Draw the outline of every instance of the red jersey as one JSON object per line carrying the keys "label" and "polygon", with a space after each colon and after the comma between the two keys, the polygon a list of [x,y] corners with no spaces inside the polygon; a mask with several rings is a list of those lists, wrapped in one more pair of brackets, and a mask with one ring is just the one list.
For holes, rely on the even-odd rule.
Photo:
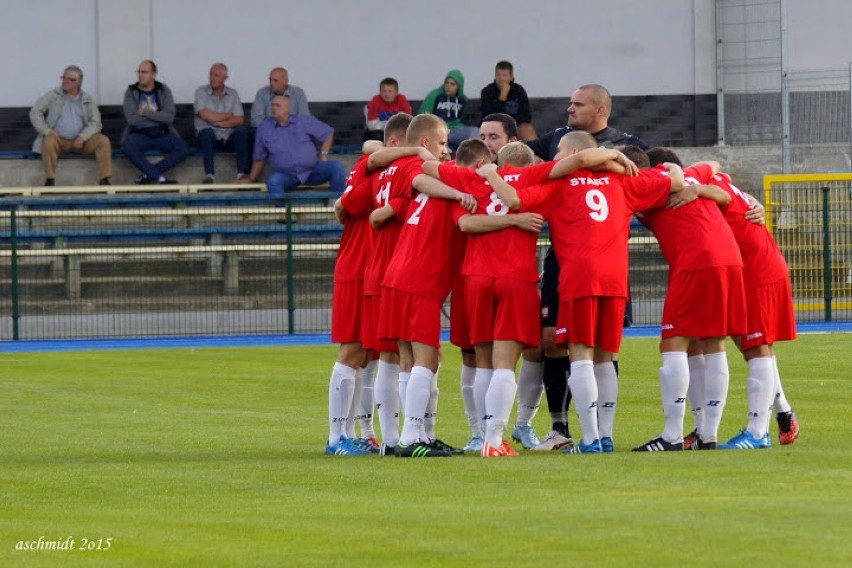
{"label": "red jersey", "polygon": [[[538,265],[536,255],[537,234],[514,227],[509,227],[498,231],[469,235],[462,271],[464,275],[503,277],[532,282],[538,282]],[[456,167],[442,164],[438,167],[441,180],[448,185],[472,195],[478,200],[476,214],[495,216],[514,214],[497,196],[489,184],[472,169]],[[521,188],[545,182],[556,162],[548,162],[524,168],[506,166],[499,171],[503,179],[515,188]],[[467,213],[458,205],[460,212],[457,217]]]}
{"label": "red jersey", "polygon": [[670,179],[657,170],[642,170],[638,176],[626,176],[612,173],[577,170],[567,177],[550,181],[543,185],[518,190],[522,210],[541,213],[547,218],[551,232],[551,237],[560,267],[559,298],[563,301],[592,296],[628,297],[628,241],[631,216],[639,210],[665,205],[671,186]]}
{"label": "red jersey", "polygon": [[731,203],[721,207],[724,218],[728,223],[739,246],[743,261],[743,277],[748,287],[760,286],[788,278],[788,266],[776,242],[765,226],[749,222],[745,217],[750,205],[746,197],[730,180],[726,174],[717,174],[709,182],[726,191],[732,198]]}
{"label": "red jersey", "polygon": [[392,205],[397,215],[385,223],[381,229],[376,231],[373,248],[364,273],[364,295],[379,295],[381,291],[381,283],[397,243],[402,226],[402,220],[411,196],[413,178],[422,172],[422,159],[415,155],[397,160],[379,172],[372,175],[373,203],[375,208]]}
{"label": "red jersey", "polygon": [[[716,204],[708,199],[699,198],[682,207],[676,209],[656,208],[644,211],[636,215],[644,225],[653,232],[670,267],[670,275],[680,271],[689,271],[721,266],[742,266],[742,258],[732,232]],[[683,171],[688,184],[706,183],[712,175],[712,169],[705,163]]]}
{"label": "red jersey", "polygon": [[388,266],[382,285],[443,302],[449,293],[453,282],[453,276],[458,270],[464,252],[462,235],[456,225],[455,202],[439,198],[434,198],[418,192],[412,201],[395,250]]}
{"label": "red jersey", "polygon": [[356,163],[350,172],[344,192],[341,197],[341,203],[349,216],[345,222],[340,240],[334,275],[334,282],[358,281],[363,280],[365,270],[372,246],[372,229],[369,222],[369,213],[372,209],[371,185],[367,169],[368,155],[363,155]]}

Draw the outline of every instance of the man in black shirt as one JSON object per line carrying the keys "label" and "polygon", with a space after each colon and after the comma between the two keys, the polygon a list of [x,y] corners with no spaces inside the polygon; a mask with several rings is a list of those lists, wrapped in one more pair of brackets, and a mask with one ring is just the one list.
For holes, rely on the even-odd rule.
{"label": "man in black shirt", "polygon": [[496,113],[503,113],[515,118],[521,140],[534,140],[537,136],[535,129],[531,122],[532,118],[531,106],[525,89],[514,80],[513,67],[509,61],[501,61],[496,64],[494,81],[481,90],[481,109],[483,120],[489,115]]}

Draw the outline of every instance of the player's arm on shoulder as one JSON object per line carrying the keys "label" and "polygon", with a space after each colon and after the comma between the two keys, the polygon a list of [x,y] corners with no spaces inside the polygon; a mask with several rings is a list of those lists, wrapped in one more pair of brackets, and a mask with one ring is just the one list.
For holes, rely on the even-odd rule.
{"label": "player's arm on shoulder", "polygon": [[698,189],[699,196],[703,198],[709,199],[720,205],[726,205],[730,203],[732,198],[730,194],[718,186],[706,184],[696,185]]}
{"label": "player's arm on shoulder", "polygon": [[682,168],[676,164],[666,162],[661,165],[666,169],[671,183],[670,192],[677,192],[683,190],[685,186],[685,180]]}
{"label": "player's arm on shoulder", "polygon": [[341,198],[337,198],[334,203],[334,212],[337,219],[340,223],[345,223],[349,217],[349,215],[342,203]]}
{"label": "player's arm on shoulder", "polygon": [[758,200],[749,194],[745,194],[750,206],[745,215],[746,220],[752,223],[761,225],[765,224],[765,208]]}
{"label": "player's arm on shoulder", "polygon": [[368,160],[367,167],[368,171],[373,171],[380,168],[386,167],[396,160],[418,154],[417,149],[413,147],[397,147],[395,148],[382,148],[370,154]]}
{"label": "player's arm on shoulder", "polygon": [[476,210],[476,199],[471,195],[460,191],[447,185],[435,178],[425,174],[418,174],[413,181],[413,186],[416,190],[429,196],[450,200],[457,201],[468,211],[473,212]]}
{"label": "player's arm on shoulder", "polygon": [[441,179],[440,175],[439,168],[440,163],[436,160],[432,160],[428,161],[424,161],[422,165],[422,169],[423,173],[432,177],[436,179]]}
{"label": "player's arm on shoulder", "polygon": [[391,219],[396,216],[396,210],[390,205],[386,205],[376,209],[370,214],[370,223],[373,228],[379,230]]}
{"label": "player's arm on shoulder", "polygon": [[507,206],[511,209],[515,211],[519,210],[521,205],[520,199],[515,188],[508,184],[497,171],[496,165],[492,163],[481,166],[476,170],[477,174],[484,178],[496,193],[498,198]]}
{"label": "player's arm on shoulder", "polygon": [[496,231],[511,227],[515,227],[523,230],[537,233],[542,230],[544,223],[544,217],[537,213],[518,213],[520,214],[502,215],[477,215],[467,214],[460,217],[458,223],[459,227],[463,232],[472,233],[484,233]]}
{"label": "player's arm on shoulder", "polygon": [[711,177],[717,174],[721,171],[721,166],[719,162],[712,160],[704,161],[694,163],[688,167],[691,168],[703,165],[709,167],[712,171]]}

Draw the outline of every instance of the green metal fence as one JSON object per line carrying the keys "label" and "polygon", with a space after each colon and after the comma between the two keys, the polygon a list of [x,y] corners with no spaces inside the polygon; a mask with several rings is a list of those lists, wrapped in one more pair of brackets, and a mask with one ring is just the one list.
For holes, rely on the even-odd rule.
{"label": "green metal fence", "polygon": [[[329,194],[296,195],[288,199],[274,199],[265,194],[237,195],[130,196],[12,199],[0,203],[0,340],[318,333],[329,332],[334,263],[342,228],[334,217]],[[850,245],[850,186],[852,175],[837,181],[773,182],[766,194],[770,225],[790,264],[799,321],[852,320],[852,249]],[[631,264],[630,273],[634,325],[659,325],[669,270],[652,234],[636,226],[629,241]],[[539,248],[542,257],[548,241],[544,235]]]}

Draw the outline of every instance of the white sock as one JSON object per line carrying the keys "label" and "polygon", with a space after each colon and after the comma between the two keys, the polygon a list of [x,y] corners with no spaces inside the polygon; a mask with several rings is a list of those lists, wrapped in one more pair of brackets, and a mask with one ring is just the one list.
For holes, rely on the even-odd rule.
{"label": "white sock", "polygon": [[492,446],[498,447],[502,444],[504,431],[508,423],[517,389],[514,371],[507,369],[498,369],[493,371],[486,397],[486,418],[485,441]]}
{"label": "white sock", "polygon": [[683,442],[683,424],[685,413],[685,401],[687,393],[689,380],[689,371],[686,352],[663,352],[662,357],[662,366],[659,370],[659,377],[661,389],[661,395],[665,420],[665,428],[661,436],[666,442],[674,443]]}
{"label": "white sock", "polygon": [[407,397],[406,391],[410,378],[410,372],[406,372],[400,371],[398,375],[398,381],[397,385],[400,404],[400,412],[403,426],[406,422],[405,408]]}
{"label": "white sock", "polygon": [[366,438],[375,438],[373,418],[374,407],[375,403],[374,390],[375,371],[377,364],[377,360],[371,360],[362,370],[363,377],[361,390],[360,411],[360,419],[361,437]]}
{"label": "white sock", "polygon": [[535,416],[539,407],[544,390],[544,386],[542,374],[543,370],[543,363],[531,362],[524,360],[521,365],[517,383],[518,403],[516,425],[529,425]]}
{"label": "white sock", "polygon": [[691,412],[694,418],[695,430],[700,434],[702,430],[703,422],[704,382],[705,376],[705,362],[703,354],[688,356],[689,378],[688,396]]}
{"label": "white sock", "polygon": [[571,370],[568,383],[575,406],[575,410],[579,419],[584,443],[589,444],[599,439],[597,409],[598,391],[592,361],[587,360],[572,361],[570,366]]}
{"label": "white sock", "polygon": [[339,362],[334,364],[329,383],[329,434],[328,443],[334,446],[339,440],[340,436],[344,434],[354,388],[355,376],[355,370]]}
{"label": "white sock", "polygon": [[465,414],[471,431],[471,436],[483,436],[480,426],[480,421],[481,417],[477,412],[474,397],[474,384],[476,368],[463,365],[460,376],[461,390]]}
{"label": "white sock", "polygon": [[748,360],[749,377],[747,381],[749,416],[747,430],[757,439],[762,438],[768,431],[768,426],[774,394],[775,379],[772,361],[770,357],[759,357]]}
{"label": "white sock", "polygon": [[773,403],[774,411],[777,413],[789,412],[792,410],[791,406],[785,396],[781,382],[776,356],[772,356],[773,367],[775,378],[775,393]]}
{"label": "white sock", "polygon": [[600,438],[606,437],[613,438],[614,422],[618,393],[618,378],[614,365],[610,362],[607,363],[595,364],[593,368],[598,391],[597,408],[598,429]]}
{"label": "white sock", "polygon": [[398,386],[399,365],[379,360],[374,387],[377,414],[379,419],[382,441],[386,445],[392,447],[398,443],[399,437],[399,410],[400,404]]}
{"label": "white sock", "polygon": [[403,445],[409,445],[419,440],[424,419],[431,394],[432,371],[427,368],[419,366],[412,368],[406,391],[405,412],[405,420],[399,443]]}
{"label": "white sock", "polygon": [[423,441],[431,441],[437,438],[435,434],[439,396],[438,381],[438,372],[432,374],[430,386],[430,395],[429,399],[424,417],[423,428]]}
{"label": "white sock", "polygon": [[360,419],[360,405],[361,393],[363,382],[363,375],[358,368],[355,373],[352,400],[351,398],[345,429],[345,435],[349,438],[354,439],[357,437],[355,433],[355,425],[356,419]]}
{"label": "white sock", "polygon": [[477,367],[475,372],[474,389],[474,394],[475,406],[480,422],[480,431],[485,433],[485,415],[487,414],[486,403],[486,396],[489,389],[492,378],[493,370],[491,369]]}
{"label": "white sock", "polygon": [[703,412],[704,417],[701,434],[701,440],[705,442],[716,442],[718,438],[718,432],[727,398],[730,378],[727,357],[725,352],[705,354],[705,370],[704,393],[705,406]]}

